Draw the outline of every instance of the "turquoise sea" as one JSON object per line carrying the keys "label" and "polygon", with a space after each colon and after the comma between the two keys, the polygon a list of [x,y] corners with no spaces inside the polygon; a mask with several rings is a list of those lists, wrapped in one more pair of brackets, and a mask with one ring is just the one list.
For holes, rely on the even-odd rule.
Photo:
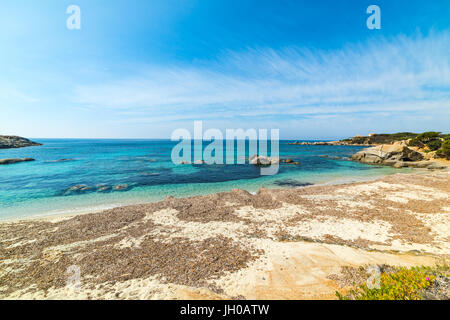
{"label": "turquoise sea", "polygon": [[[393,173],[394,169],[387,167],[370,166],[350,161],[345,158],[363,148],[352,146],[309,146],[289,145],[289,141],[280,141],[280,157],[300,161],[302,165],[281,164],[278,175],[261,177],[259,168],[251,165],[174,165],[170,157],[172,149],[177,143],[167,140],[92,140],[70,139],[33,139],[44,146],[0,150],[0,158],[16,158],[31,157],[37,161],[0,166],[0,219],[21,218],[35,216],[93,211],[122,205],[148,202],[162,199],[170,195],[177,197],[214,193],[239,188],[255,193],[262,185],[269,188],[300,187],[312,184],[337,183],[364,180]],[[69,190],[76,185],[85,187],[77,190]],[[114,186],[122,185],[122,190],[114,190]]]}

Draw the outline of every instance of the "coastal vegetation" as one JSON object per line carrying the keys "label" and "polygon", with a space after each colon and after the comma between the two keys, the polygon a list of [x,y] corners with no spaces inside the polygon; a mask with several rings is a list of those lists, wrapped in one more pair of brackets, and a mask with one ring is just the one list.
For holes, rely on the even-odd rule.
{"label": "coastal vegetation", "polygon": [[426,300],[430,299],[435,300],[445,300],[449,298],[448,293],[450,286],[450,267],[447,265],[438,265],[433,267],[420,266],[411,268],[399,267],[382,266],[383,271],[378,279],[372,277],[367,273],[365,273],[365,268],[361,267],[357,270],[356,274],[367,277],[357,286],[351,289],[345,294],[336,291],[336,296],[341,300]]}
{"label": "coastal vegetation", "polygon": [[413,146],[425,149],[425,151],[436,151],[435,158],[445,158],[450,159],[450,134],[442,134],[439,132],[429,131],[431,132],[425,132],[410,140],[408,144],[409,146]]}
{"label": "coastal vegetation", "polygon": [[436,155],[441,158],[443,158],[450,159],[450,138],[449,140],[445,140],[442,144],[441,148],[438,151],[437,149]]}
{"label": "coastal vegetation", "polygon": [[368,136],[356,136],[351,138],[340,140],[347,143],[352,144],[364,144],[368,145],[383,144],[389,144],[393,143],[397,141],[412,139],[418,136],[418,133],[403,132],[398,133],[390,134],[371,134]]}
{"label": "coastal vegetation", "polygon": [[429,131],[431,132],[425,132],[410,140],[408,145],[411,146],[416,146],[422,148],[428,147],[429,150],[434,151],[440,149],[441,145],[442,145],[442,141],[440,137],[440,132],[435,132]]}

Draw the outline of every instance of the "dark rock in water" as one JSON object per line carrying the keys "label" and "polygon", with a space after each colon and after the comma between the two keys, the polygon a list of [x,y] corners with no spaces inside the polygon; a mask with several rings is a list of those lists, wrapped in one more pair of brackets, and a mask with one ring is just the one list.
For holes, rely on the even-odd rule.
{"label": "dark rock in water", "polygon": [[5,165],[12,164],[16,163],[25,162],[35,161],[35,159],[31,158],[22,158],[18,159],[0,159],[0,165]]}
{"label": "dark rock in water", "polygon": [[64,158],[65,159],[54,160],[44,161],[47,163],[55,163],[66,162],[75,161],[75,159],[70,159],[72,158],[68,159]]}
{"label": "dark rock in water", "polygon": [[62,194],[64,195],[68,195],[84,193],[85,192],[90,191],[94,188],[93,187],[85,185],[76,185],[71,187],[70,187]]}
{"label": "dark rock in water", "polygon": [[142,176],[158,176],[161,174],[159,173],[148,172],[144,172],[139,174]]}
{"label": "dark rock in water", "polygon": [[320,155],[320,157],[325,158],[331,159],[334,160],[342,160],[343,158],[339,156],[334,156],[324,155]]}
{"label": "dark rock in water", "polygon": [[108,185],[98,185],[97,188],[97,192],[108,192],[112,190],[112,187]]}
{"label": "dark rock in water", "polygon": [[297,180],[286,179],[288,180],[278,180],[274,182],[275,185],[282,186],[298,187],[302,187],[312,185],[312,183],[296,181]]}
{"label": "dark rock in water", "polygon": [[74,161],[76,160],[71,158],[65,159],[66,158],[57,160],[53,161],[55,162],[63,162]]}
{"label": "dark rock in water", "polygon": [[113,187],[113,190],[116,191],[125,191],[129,189],[130,188],[129,185],[125,184],[121,184],[123,185],[117,185]]}
{"label": "dark rock in water", "polygon": [[253,165],[260,166],[268,166],[276,164],[278,164],[280,160],[277,158],[273,157],[253,155],[254,156],[249,157],[249,163]]}
{"label": "dark rock in water", "polygon": [[285,158],[287,159],[282,159],[281,162],[283,163],[297,165],[301,164],[300,162],[292,160],[291,158]]}
{"label": "dark rock in water", "polygon": [[17,148],[27,147],[32,146],[38,146],[42,145],[42,144],[34,142],[28,139],[22,137],[14,136],[4,136],[0,135],[0,149]]}

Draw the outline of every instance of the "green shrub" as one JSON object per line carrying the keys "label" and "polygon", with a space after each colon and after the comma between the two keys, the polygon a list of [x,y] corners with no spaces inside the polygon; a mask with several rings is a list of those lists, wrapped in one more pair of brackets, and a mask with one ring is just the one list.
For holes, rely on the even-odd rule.
{"label": "green shrub", "polygon": [[416,138],[414,138],[409,141],[408,145],[411,146],[422,148],[425,146],[423,142],[422,142]]}
{"label": "green shrub", "polygon": [[420,134],[415,138],[418,139],[420,141],[424,143],[426,143],[432,140],[435,140],[440,136],[441,132],[435,132],[431,131],[429,132],[425,132],[421,134]]}
{"label": "green shrub", "polygon": [[449,267],[446,265],[443,266],[429,267],[414,267],[410,269],[402,267],[400,268],[395,268],[395,272],[389,274],[385,273],[381,273],[379,287],[370,289],[366,283],[362,284],[355,288],[350,290],[349,294],[345,295],[336,291],[337,297],[341,300],[348,300],[352,299],[357,300],[420,300],[422,299],[421,295],[424,289],[432,285],[437,276],[442,275],[449,277]]}
{"label": "green shrub", "polygon": [[423,148],[426,146],[432,151],[437,151],[435,150],[441,149],[440,148],[442,144],[441,138],[439,137],[441,133],[439,132],[435,132],[429,131],[431,132],[425,132],[410,140],[408,144],[409,146],[413,146]]}
{"label": "green shrub", "polygon": [[441,149],[439,149],[436,153],[437,156],[440,157],[450,159],[450,140],[445,140],[442,144]]}
{"label": "green shrub", "polygon": [[441,148],[442,142],[441,140],[432,140],[427,143],[426,144],[431,151],[435,151]]}

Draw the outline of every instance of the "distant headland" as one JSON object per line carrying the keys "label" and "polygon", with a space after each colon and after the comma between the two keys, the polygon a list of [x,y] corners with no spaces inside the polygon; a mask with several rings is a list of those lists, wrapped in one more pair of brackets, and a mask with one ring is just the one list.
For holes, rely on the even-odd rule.
{"label": "distant headland", "polygon": [[443,134],[439,132],[430,131],[419,134],[415,133],[405,132],[390,134],[370,134],[367,136],[357,136],[350,138],[337,141],[323,142],[300,142],[288,143],[292,145],[311,145],[350,146],[366,146],[371,148],[364,149],[358,152],[351,157],[352,160],[358,161],[369,164],[384,165],[389,165],[396,168],[411,167],[415,167],[433,169],[446,169],[450,164],[450,134]]}
{"label": "distant headland", "polygon": [[42,144],[29,140],[29,139],[17,136],[6,136],[0,135],[0,149],[20,148],[25,147],[34,146],[38,146],[42,145]]}

